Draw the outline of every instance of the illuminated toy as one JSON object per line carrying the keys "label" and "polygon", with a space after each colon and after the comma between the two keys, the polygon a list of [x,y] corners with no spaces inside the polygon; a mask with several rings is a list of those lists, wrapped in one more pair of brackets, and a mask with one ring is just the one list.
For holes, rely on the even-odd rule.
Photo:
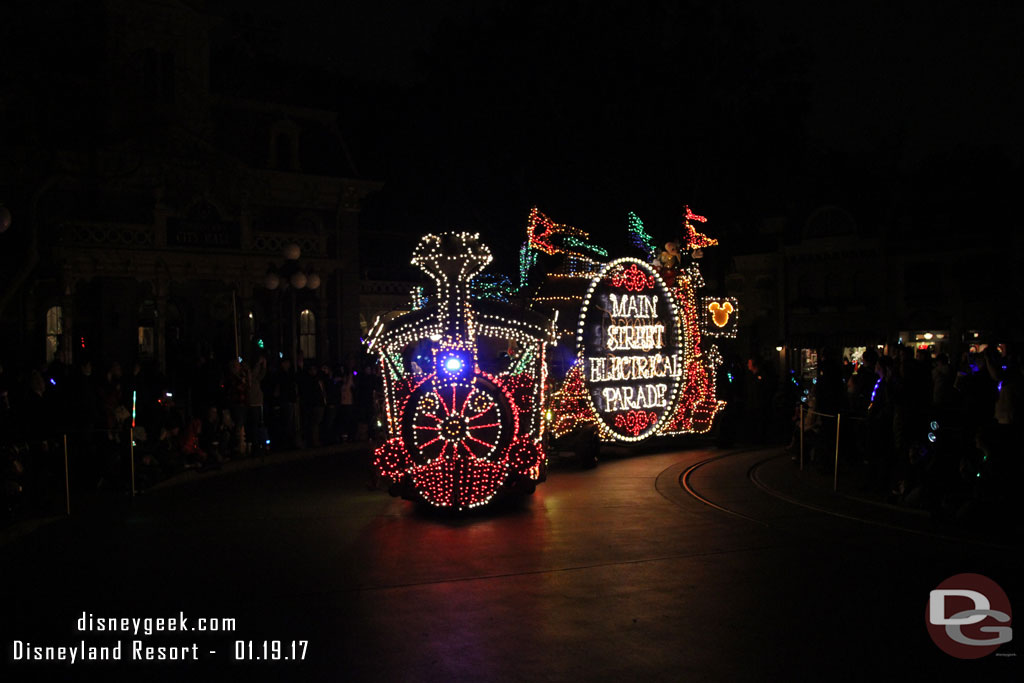
{"label": "illuminated toy", "polygon": [[367,338],[368,349],[381,359],[389,439],[375,451],[374,466],[394,494],[442,508],[467,509],[486,504],[503,492],[530,492],[546,476],[546,463],[540,446],[544,424],[541,415],[547,371],[546,345],[555,341],[553,325],[547,316],[502,302],[471,298],[472,282],[492,260],[491,251],[472,233],[447,233],[422,237],[411,260],[434,280],[435,289],[416,310],[386,322],[376,321]]}
{"label": "illuminated toy", "polygon": [[[701,249],[716,245],[718,241],[696,231],[690,221],[707,222],[686,208],[686,251],[681,253],[673,242],[659,255],[637,214],[629,213],[628,225],[633,244],[648,259],[620,258],[603,262],[564,250],[566,258],[560,269],[547,273],[531,299],[535,308],[552,311],[561,324],[558,331],[562,342],[552,352],[551,374],[562,382],[551,394],[546,415],[550,423],[550,437],[557,439],[594,428],[603,441],[635,442],[658,435],[708,432],[716,413],[726,404],[715,396],[716,369],[723,362],[717,347],[704,344],[704,331],[714,327],[717,336],[735,336],[736,299],[719,299],[722,309],[698,306],[697,290],[705,285],[696,261]],[[525,252],[535,244],[535,208],[531,215]],[[575,229],[559,226],[565,234],[580,234]],[[523,258],[526,274],[534,259]]]}

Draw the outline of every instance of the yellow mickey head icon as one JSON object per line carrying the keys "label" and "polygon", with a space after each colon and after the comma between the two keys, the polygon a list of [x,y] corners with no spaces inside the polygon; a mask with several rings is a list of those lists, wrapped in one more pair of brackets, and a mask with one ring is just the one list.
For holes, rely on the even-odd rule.
{"label": "yellow mickey head icon", "polygon": [[728,324],[729,316],[735,310],[731,303],[727,301],[723,305],[718,302],[712,302],[708,307],[713,315],[713,321],[717,327],[724,327]]}

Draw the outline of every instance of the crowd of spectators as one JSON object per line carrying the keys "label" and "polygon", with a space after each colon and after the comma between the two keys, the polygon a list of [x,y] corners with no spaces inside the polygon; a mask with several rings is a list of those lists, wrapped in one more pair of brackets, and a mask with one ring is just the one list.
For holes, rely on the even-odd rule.
{"label": "crowd of spectators", "polygon": [[[382,385],[378,367],[368,359],[336,366],[299,357],[295,368],[289,359],[270,361],[262,354],[247,363],[236,358],[220,363],[211,356],[197,357],[187,370],[167,378],[136,361],[127,374],[117,361],[98,370],[88,358],[71,367],[59,364],[12,373],[0,363],[0,439],[5,507],[46,503],[46,497],[64,493],[64,440],[67,439],[72,487],[125,489],[129,484],[129,441],[134,437],[136,487],[140,489],[187,469],[206,470],[229,460],[266,453],[371,439],[381,427]],[[945,355],[898,346],[888,355],[868,348],[860,358],[850,359],[831,349],[820,349],[814,377],[777,372],[770,361],[730,357],[719,373],[719,395],[729,406],[717,419],[718,444],[790,442],[795,460],[803,425],[804,458],[811,468],[829,472],[834,463],[837,415],[842,415],[839,449],[844,484],[888,501],[918,507],[955,519],[979,517],[988,509],[1009,505],[1020,470],[1021,363],[1012,347],[990,345],[977,352],[964,352],[955,363]]]}
{"label": "crowd of spectators", "polygon": [[333,365],[299,357],[295,368],[289,358],[271,362],[262,354],[245,363],[236,357],[225,363],[208,356],[195,358],[186,371],[167,377],[137,361],[127,373],[117,360],[99,369],[86,357],[72,367],[56,362],[46,367],[20,369],[13,372],[0,363],[0,450],[3,460],[3,500],[7,512],[19,507],[42,508],[63,497],[65,439],[67,444],[69,478],[73,489],[126,491],[130,485],[130,442],[134,440],[136,489],[141,489],[188,469],[207,470],[233,459],[252,457],[274,451],[309,448],[374,438],[379,427],[382,387],[378,368],[370,361]]}
{"label": "crowd of spectators", "polygon": [[947,520],[987,520],[986,512],[1011,506],[1020,472],[1021,362],[1012,345],[982,345],[952,361],[946,354],[900,346],[885,354],[869,347],[860,358],[845,358],[835,349],[818,349],[817,366],[809,377],[792,370],[779,376],[770,362],[757,358],[730,357],[719,373],[719,395],[729,406],[718,418],[718,445],[725,447],[741,442],[753,444],[788,443],[794,462],[798,462],[803,425],[803,461],[813,471],[834,474],[837,422],[839,426],[839,461],[841,486],[885,502],[921,508]]}
{"label": "crowd of spectators", "polygon": [[[817,382],[805,396],[812,412],[804,414],[805,444],[810,443],[811,457],[819,468],[831,467],[835,438],[835,421],[825,415],[843,414],[840,435],[840,467],[851,473],[859,490],[891,502],[922,508],[944,519],[981,520],[994,510],[1010,510],[1020,469],[1019,433],[1022,371],[1020,360],[1011,347],[990,345],[977,352],[964,352],[954,365],[946,354],[933,355],[928,351],[899,346],[891,356],[869,349],[854,362],[824,353]],[[797,432],[791,444],[796,447]]]}

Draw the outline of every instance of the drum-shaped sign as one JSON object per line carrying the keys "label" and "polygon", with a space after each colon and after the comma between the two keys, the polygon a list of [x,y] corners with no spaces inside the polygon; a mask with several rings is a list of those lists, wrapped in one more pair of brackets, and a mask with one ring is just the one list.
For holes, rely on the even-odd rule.
{"label": "drum-shaped sign", "polygon": [[665,421],[671,419],[684,373],[684,342],[674,292],[651,266],[637,259],[624,258],[611,261],[591,281],[581,307],[577,336],[581,368],[593,409],[600,423],[602,435],[624,441],[636,441],[658,433]]}

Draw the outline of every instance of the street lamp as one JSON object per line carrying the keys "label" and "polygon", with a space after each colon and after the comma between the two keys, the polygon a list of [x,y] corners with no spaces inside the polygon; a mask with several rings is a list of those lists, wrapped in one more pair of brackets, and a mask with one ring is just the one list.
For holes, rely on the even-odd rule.
{"label": "street lamp", "polygon": [[[297,364],[297,352],[298,348],[297,331],[298,317],[296,309],[296,292],[303,289],[316,290],[321,286],[321,279],[310,264],[304,267],[299,263],[302,254],[300,246],[295,243],[289,243],[282,248],[283,263],[277,264],[270,264],[264,278],[264,287],[270,291],[291,291],[291,313],[289,317],[289,325],[291,329],[292,362]],[[283,347],[283,333],[280,338],[280,346]],[[283,312],[278,319],[284,319]]]}

